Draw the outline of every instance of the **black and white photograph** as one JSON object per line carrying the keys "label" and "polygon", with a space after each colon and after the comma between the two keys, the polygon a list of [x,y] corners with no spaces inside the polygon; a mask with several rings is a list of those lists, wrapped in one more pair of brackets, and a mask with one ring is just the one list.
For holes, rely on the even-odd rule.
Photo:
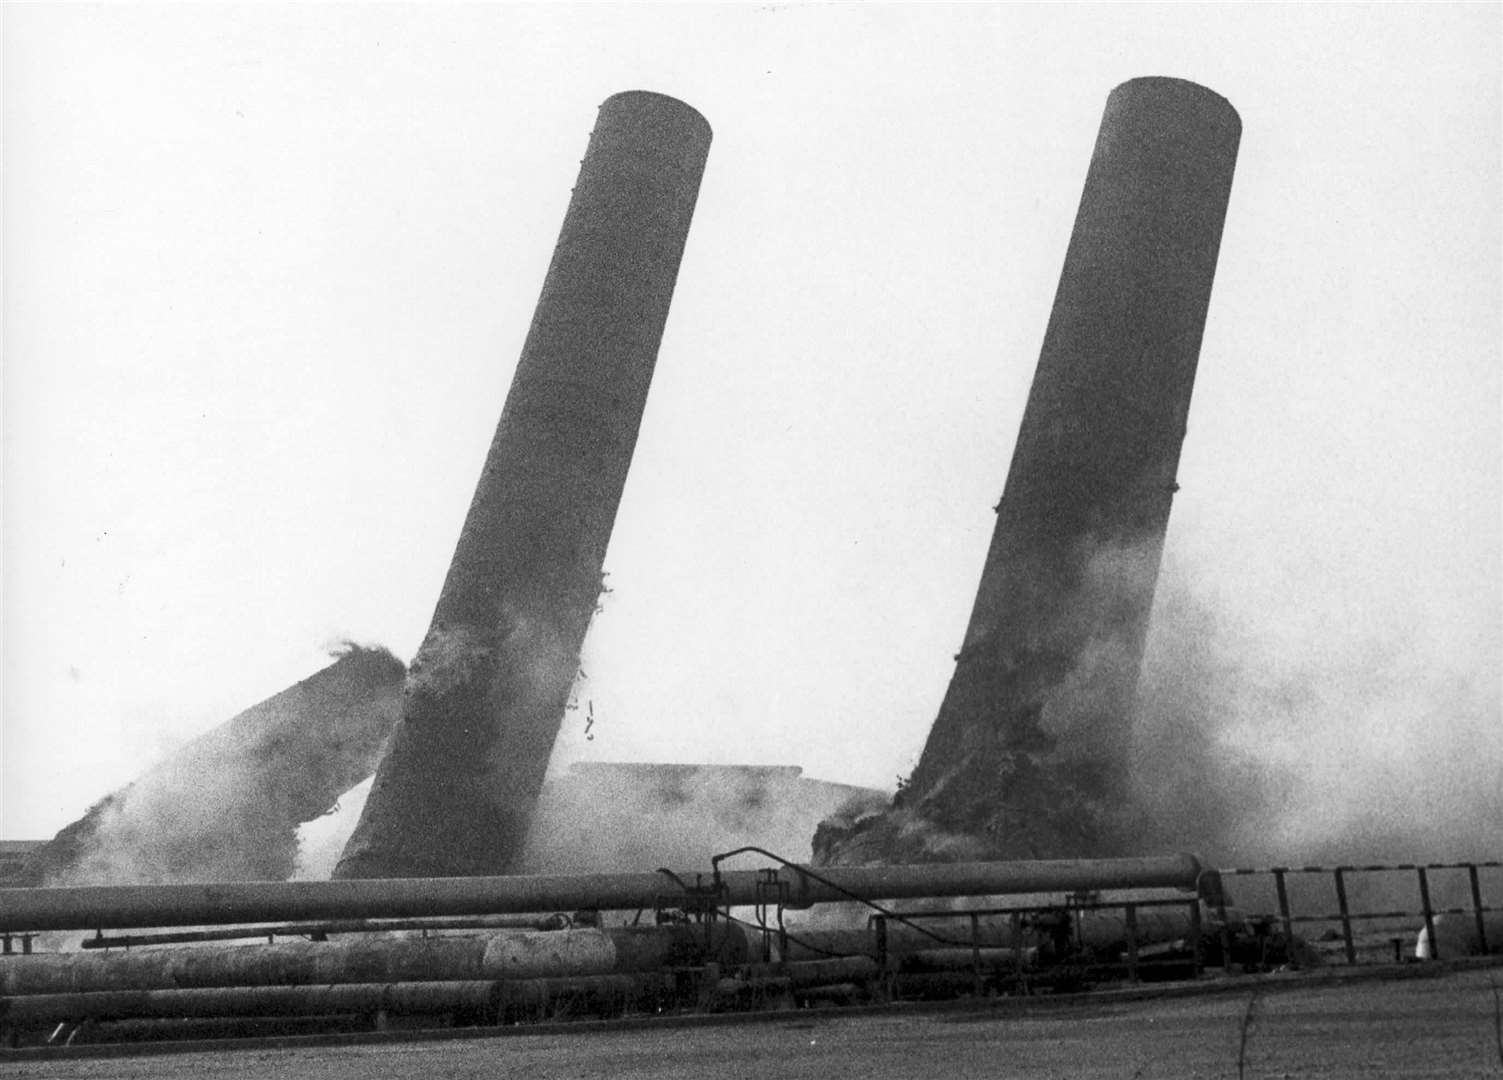
{"label": "black and white photograph", "polygon": [[23,1077],[743,1077],[1329,1077],[1503,1075],[1503,4],[1438,3],[304,2],[0,4],[3,102],[3,705],[0,734],[0,1071]]}

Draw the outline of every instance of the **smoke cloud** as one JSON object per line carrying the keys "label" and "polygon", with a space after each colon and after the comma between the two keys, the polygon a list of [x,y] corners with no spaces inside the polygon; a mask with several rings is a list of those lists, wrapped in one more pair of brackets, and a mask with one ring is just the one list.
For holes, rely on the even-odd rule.
{"label": "smoke cloud", "polygon": [[[1063,760],[1104,763],[1102,771],[1073,773],[1105,823],[1099,855],[1191,851],[1218,867],[1474,861],[1503,857],[1503,729],[1497,683],[1438,664],[1399,633],[1327,638],[1295,648],[1268,627],[1234,616],[1203,579],[1170,559],[1160,575],[1158,546],[1105,544],[1087,562],[1078,593],[1060,606],[1090,623],[1072,665],[1044,692],[1040,730],[1047,752]],[[1026,814],[1033,798],[1055,799],[1058,785],[1027,791],[989,768],[963,791],[944,783],[916,799],[900,791],[896,806],[858,820],[834,818],[826,822],[814,847],[821,857],[833,849],[850,861],[922,861],[996,857],[992,823],[1016,800]],[[1352,879],[1354,903],[1366,892],[1418,909],[1412,873],[1392,889],[1379,876]],[[1146,643],[1131,620],[1112,617],[1146,594],[1155,599]],[[1460,876],[1436,873],[1436,904],[1462,903]],[[1131,705],[1119,691],[1137,681]],[[1070,852],[1041,849],[1036,857],[1060,857]],[[962,801],[964,816],[938,803]],[[1119,772],[1126,782],[1122,791],[1108,777]]]}
{"label": "smoke cloud", "polygon": [[566,773],[550,779],[538,804],[521,863],[522,873],[580,873],[637,871],[659,867],[708,869],[712,855],[746,845],[761,846],[791,861],[808,862],[816,824],[845,805],[883,797],[867,789],[805,778],[798,767],[782,767],[578,762]]}
{"label": "smoke cloud", "polygon": [[[851,808],[881,806],[887,798],[875,790],[806,778],[798,767],[585,762],[549,776],[542,789],[516,873],[630,873],[664,867],[676,870],[709,869],[712,855],[746,845],[757,845],[793,861],[808,862],[815,826],[823,817]],[[371,788],[369,779],[340,796],[337,811],[304,824],[298,830],[297,880],[328,880]]]}
{"label": "smoke cloud", "polygon": [[188,744],[123,789],[107,796],[33,855],[25,872],[30,883],[51,885],[209,882],[231,880],[286,880],[294,869],[297,824],[327,811],[341,793],[370,772],[399,712],[404,665],[385,649],[346,644],[335,663]]}
{"label": "smoke cloud", "polygon": [[1330,642],[1291,659],[1249,625],[1223,614],[1184,568],[1169,564],[1160,585],[1140,683],[1132,756],[1133,797],[1147,847],[1192,850],[1221,866],[1280,865],[1497,859],[1503,828],[1503,742],[1498,688],[1463,672],[1441,669],[1397,635]]}

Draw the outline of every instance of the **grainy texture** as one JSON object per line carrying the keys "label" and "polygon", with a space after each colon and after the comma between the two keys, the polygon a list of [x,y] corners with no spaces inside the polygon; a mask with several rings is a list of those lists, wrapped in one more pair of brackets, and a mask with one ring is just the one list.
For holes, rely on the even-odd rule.
{"label": "grainy texture", "polygon": [[339,878],[479,875],[507,872],[520,850],[577,670],[583,639],[599,597],[603,561],[628,470],[712,134],[702,116],[681,102],[653,93],[631,92],[612,96],[601,108],[511,387],[425,641],[410,669],[403,714],[378,770],[365,809],[334,873]]}
{"label": "grainy texture", "polygon": [[1438,977],[1294,989],[1259,995],[1244,1042],[1243,1022],[1255,982],[1247,980],[1247,992],[1150,1001],[1081,1004],[1037,1011],[845,1016],[834,1010],[808,1010],[756,1025],[528,1035],[466,1041],[294,1049],[259,1049],[117,1059],[5,1063],[7,1076],[31,1078],[234,1077],[333,1080],[523,1076],[539,1078],[692,1078],[753,1075],[829,1080],[833,1077],[928,1078],[940,1070],[948,1080],[998,1077],[1121,1080],[1132,1077],[1237,1078],[1240,1051],[1246,1078],[1320,1077],[1324,1080],[1357,1080],[1377,1076],[1483,1078],[1503,1075],[1496,1037],[1493,987],[1503,976],[1495,969]]}
{"label": "grainy texture", "polygon": [[575,874],[624,872],[646,867],[707,867],[714,854],[749,845],[761,846],[795,862],[809,862],[812,833],[821,819],[846,805],[881,805],[886,797],[876,790],[809,779],[796,767],[580,762],[565,774],[551,777],[543,789],[518,871],[529,874]]}
{"label": "grainy texture", "polygon": [[1108,100],[972,612],[953,676],[916,770],[895,803],[895,812],[853,831],[835,822],[816,843],[817,857],[826,862],[913,861],[937,858],[1060,858],[1125,853],[1121,835],[1132,706],[1240,136],[1240,119],[1225,99],[1191,82],[1147,77],[1117,86]]}
{"label": "grainy texture", "polygon": [[23,876],[9,884],[83,885],[285,880],[292,874],[297,853],[297,825],[327,811],[345,791],[370,774],[400,712],[404,666],[385,649],[352,648],[334,664],[257,705],[186,745],[124,788],[109,795],[31,854]]}

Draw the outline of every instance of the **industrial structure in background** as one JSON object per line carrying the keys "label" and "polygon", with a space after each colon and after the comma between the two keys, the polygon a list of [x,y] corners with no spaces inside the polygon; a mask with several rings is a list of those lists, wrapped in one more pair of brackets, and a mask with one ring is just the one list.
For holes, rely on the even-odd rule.
{"label": "industrial structure in background", "polygon": [[[1190,854],[1122,858],[1132,820],[1125,773],[1134,694],[1240,133],[1238,116],[1221,97],[1185,81],[1155,78],[1128,82],[1110,94],[963,649],[918,767],[891,807],[870,791],[805,779],[795,767],[578,764],[538,798],[578,665],[708,150],[711,131],[694,109],[654,93],[621,93],[603,104],[516,374],[428,634],[397,696],[403,665],[385,653],[361,649],[196,742],[30,855],[29,877],[58,887],[0,889],[0,1040],[14,1046],[513,1024],[518,1021],[1067,992],[1105,981],[1182,980],[1327,962],[1395,962],[1414,921],[1402,910],[1364,911],[1350,877],[1413,878],[1423,957],[1503,949],[1498,906],[1483,899],[1503,863],[1211,870]],[[297,823],[315,817],[375,767],[373,787],[332,881],[290,881]],[[768,843],[804,846],[811,833],[818,867],[798,866]],[[1258,912],[1231,907],[1222,874],[1238,876]],[[33,939],[68,930],[92,935],[45,954]],[[1332,924],[1324,950],[1295,932],[1305,921]]]}
{"label": "industrial structure in background", "polygon": [[835,813],[855,813],[885,805],[886,796],[880,790],[810,778],[797,766],[636,763],[581,761],[545,781],[517,869],[525,873],[609,873],[652,867],[704,865],[715,853],[754,844],[802,862],[810,859],[812,838],[820,821]]}
{"label": "industrial structure in background", "polygon": [[1028,858],[1126,854],[1131,842],[1127,769],[1134,697],[1240,135],[1240,119],[1227,101],[1203,87],[1173,78],[1139,78],[1118,86],[1108,99],[971,616],[948,689],[917,767],[888,812],[858,821],[831,821],[815,840],[816,858],[827,864],[967,858]]}
{"label": "industrial structure in background", "polygon": [[[551,770],[541,789],[522,850],[514,860],[511,873],[521,875],[626,872],[644,867],[704,865],[718,852],[750,845],[766,847],[801,863],[811,859],[811,840],[820,822],[835,813],[856,813],[885,806],[889,796],[880,790],[808,778],[798,766],[578,761],[566,768]],[[370,789],[367,783],[342,795],[338,809],[300,828],[297,880],[312,881],[330,878]]]}
{"label": "industrial structure in background", "polygon": [[[1498,950],[1498,907],[1483,905],[1482,873],[1503,884],[1503,863],[1408,867],[1280,868],[1229,872],[1273,878],[1279,908],[1252,915],[1229,906],[1219,873],[1190,856],[813,868],[790,865],[757,848],[721,853],[700,867],[602,874],[0,890],[0,1042],[45,1054],[48,1047],[80,1044],[465,1027],[485,1030],[536,1021],[786,1009],[803,1006],[1041,995],[1147,981],[1179,982],[1341,963],[1370,966],[1400,963],[1404,916],[1351,908],[1344,885],[1356,871],[1417,875],[1426,959]],[[1314,916],[1288,878],[1334,874],[1339,912]],[[1440,912],[1430,902],[1439,875],[1464,873],[1471,883],[1471,906]],[[72,951],[32,951],[37,932],[87,931]],[[1314,920],[1341,927],[1307,944],[1292,928]],[[760,869],[727,868],[750,855]]]}
{"label": "industrial structure in background", "polygon": [[602,104],[514,378],[426,638],[410,668],[403,713],[379,766],[366,807],[334,875],[345,878],[505,873],[519,853],[578,670],[580,650],[601,591],[603,562],[637,435],[711,140],[710,126],[694,109],[664,95],[628,91]]}

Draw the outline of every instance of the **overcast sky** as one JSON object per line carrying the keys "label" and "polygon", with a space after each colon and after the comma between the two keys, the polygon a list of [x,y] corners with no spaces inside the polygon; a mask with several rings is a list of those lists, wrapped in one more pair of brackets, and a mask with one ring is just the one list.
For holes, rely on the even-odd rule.
{"label": "overcast sky", "polygon": [[[661,90],[700,109],[716,134],[607,567],[612,590],[584,648],[595,741],[571,713],[560,746],[565,757],[796,764],[820,778],[888,787],[917,760],[964,630],[1106,95],[1128,77],[1171,74],[1227,96],[1245,125],[1169,534],[1167,559],[1276,669],[1368,658],[1470,686],[1498,726],[1500,585],[1500,9],[1497,4],[1329,5],[80,6],[7,4],[4,13],[4,672],[2,836],[45,837],[185,740],[321,668],[338,639],[385,644],[408,660],[423,636],[512,374],[599,102],[621,89]],[[1389,710],[1401,744],[1420,720]]]}

